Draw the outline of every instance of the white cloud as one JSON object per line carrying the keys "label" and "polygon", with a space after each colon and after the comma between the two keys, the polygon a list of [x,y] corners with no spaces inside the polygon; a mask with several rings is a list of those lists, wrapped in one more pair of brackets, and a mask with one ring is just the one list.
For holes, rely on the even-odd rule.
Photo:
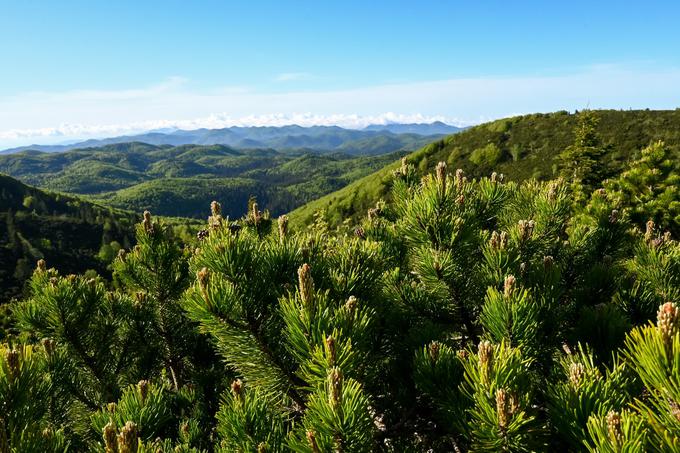
{"label": "white cloud", "polygon": [[225,87],[208,91],[191,89],[184,79],[175,77],[153,86],[141,89],[102,91],[83,90],[58,93],[27,93],[0,99],[0,148],[36,142],[52,142],[91,136],[109,136],[167,127],[191,128],[206,127],[223,127],[231,125],[335,124],[358,128],[368,122],[401,121],[406,122],[439,119],[456,124],[470,124],[516,114],[585,108],[675,108],[680,106],[680,69],[653,70],[645,68],[602,64],[563,75],[512,77],[484,77],[388,84],[333,90],[267,92],[251,87]]}
{"label": "white cloud", "polygon": [[187,120],[155,120],[124,124],[95,125],[75,124],[64,124],[54,127],[31,129],[16,129],[0,131],[0,141],[37,140],[41,143],[56,138],[63,140],[67,138],[86,138],[133,134],[162,129],[177,129],[192,130],[202,128],[215,129],[236,126],[281,126],[294,124],[307,127],[312,126],[325,126],[336,125],[341,127],[358,129],[373,124],[408,123],[428,123],[439,121],[457,125],[468,125],[456,120],[442,116],[429,116],[421,114],[398,114],[391,112],[382,114],[366,116],[354,114],[317,115],[310,113],[252,115],[243,117],[234,118],[225,113],[211,115],[199,118]]}

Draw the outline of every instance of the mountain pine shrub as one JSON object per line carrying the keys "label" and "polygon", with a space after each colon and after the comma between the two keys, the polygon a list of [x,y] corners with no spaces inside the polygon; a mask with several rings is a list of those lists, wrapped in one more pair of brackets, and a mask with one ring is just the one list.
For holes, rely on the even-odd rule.
{"label": "mountain pine shrub", "polygon": [[[285,215],[275,221],[252,200],[245,218],[235,221],[222,217],[220,205],[213,202],[206,228],[185,244],[147,212],[137,230],[137,246],[119,254],[113,264],[113,281],[94,276],[63,275],[40,260],[30,280],[30,297],[12,308],[17,333],[0,347],[0,452],[86,451],[123,452],[235,452],[570,451],[619,452],[680,450],[680,245],[666,229],[665,219],[653,216],[641,226],[637,209],[617,186],[591,189],[581,181],[507,182],[501,174],[475,180],[440,163],[433,174],[422,177],[406,159],[393,175],[391,203],[378,202],[359,224],[332,229],[320,215],[308,231],[290,231]],[[629,183],[624,193],[641,190]]]}

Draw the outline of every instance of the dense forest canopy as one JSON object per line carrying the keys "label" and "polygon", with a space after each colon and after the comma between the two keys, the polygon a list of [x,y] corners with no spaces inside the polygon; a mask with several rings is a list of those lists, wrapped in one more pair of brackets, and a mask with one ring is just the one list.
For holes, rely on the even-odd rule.
{"label": "dense forest canopy", "polygon": [[[134,226],[141,216],[132,212],[115,209],[68,195],[44,191],[24,184],[8,176],[0,175],[0,289],[0,306],[4,313],[6,308],[1,304],[21,295],[25,282],[31,275],[37,259],[45,259],[65,273],[82,273],[89,271],[110,276],[109,265],[120,248],[131,248],[135,242]],[[186,219],[167,219],[180,236],[186,237],[193,234],[197,222]]]}
{"label": "dense forest canopy", "polygon": [[[271,149],[239,150],[220,145],[208,146],[192,145],[172,146],[158,146],[141,143],[127,143],[56,153],[42,153],[30,151],[0,156],[0,170],[27,183],[51,190],[87,196],[88,199],[115,207],[139,212],[149,209],[160,215],[199,218],[205,217],[204,207],[214,199],[223,200],[225,214],[235,218],[244,214],[248,198],[255,195],[269,210],[278,215],[335,190],[380,168],[406,153],[397,146],[388,149],[395,153],[371,157],[363,156],[356,157],[341,153],[327,154],[311,151],[278,151]],[[422,136],[412,149],[424,143]]]}
{"label": "dense forest canopy", "polygon": [[65,272],[84,272],[89,269],[106,274],[106,261],[97,257],[101,250],[113,243],[116,248],[130,247],[134,240],[134,224],[139,217],[131,213],[112,209],[60,194],[48,193],[25,185],[9,177],[0,175],[0,285],[2,289],[0,304],[20,295],[25,280],[29,278],[38,259],[48,259]]}

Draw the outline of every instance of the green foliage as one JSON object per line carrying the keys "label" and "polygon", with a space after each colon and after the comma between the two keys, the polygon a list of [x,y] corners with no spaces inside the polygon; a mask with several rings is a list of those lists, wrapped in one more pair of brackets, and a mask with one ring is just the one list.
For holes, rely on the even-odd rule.
{"label": "green foliage", "polygon": [[544,443],[541,429],[530,405],[533,396],[529,391],[529,367],[532,360],[522,357],[521,350],[512,348],[503,343],[497,346],[485,341],[480,343],[477,354],[467,354],[464,360],[465,378],[464,392],[472,402],[472,406],[469,410],[470,417],[467,429],[470,434],[471,449],[478,451],[533,451]]}
{"label": "green foliage", "polygon": [[131,299],[124,295],[107,292],[102,280],[74,276],[62,277],[53,269],[46,269],[44,263],[40,263],[30,282],[32,297],[15,309],[20,329],[29,331],[39,338],[48,338],[56,341],[67,350],[61,367],[68,368],[70,372],[64,370],[64,378],[69,379],[72,395],[92,409],[118,396],[121,388],[130,377],[120,372],[129,368],[132,357],[126,353],[125,345],[129,342],[133,304]]}
{"label": "green foliage", "polygon": [[351,379],[345,379],[339,368],[333,367],[329,371],[325,385],[318,387],[309,398],[309,404],[300,428],[291,435],[290,447],[293,451],[306,452],[329,451],[345,451],[368,452],[373,451],[374,424],[369,411],[369,400],[363,393],[359,383]]}
{"label": "green foliage", "polygon": [[680,244],[650,221],[644,234],[630,224],[628,214],[602,191],[595,191],[582,203],[573,203],[574,193],[585,194],[582,187],[561,180],[506,183],[502,174],[473,180],[461,170],[449,175],[446,163],[437,164],[434,174],[420,178],[414,163],[406,159],[390,174],[391,199],[374,204],[358,224],[346,222],[334,231],[322,214],[307,232],[290,232],[288,216],[274,220],[250,198],[246,215],[236,221],[223,216],[220,203],[213,201],[207,225],[190,244],[183,244],[169,226],[146,213],[136,231],[136,246],[120,252],[112,265],[112,282],[93,274],[64,277],[40,261],[30,280],[30,297],[13,307],[19,331],[0,358],[0,447],[10,451],[141,451],[298,451],[302,452],[435,451],[677,451],[680,437],[680,312],[678,308]]}
{"label": "green foliage", "polygon": [[192,330],[182,312],[178,302],[181,295],[190,284],[188,256],[173,237],[171,228],[166,225],[153,221],[147,210],[142,224],[137,227],[137,244],[130,254],[122,251],[113,266],[115,279],[121,283],[129,292],[134,293],[137,301],[137,310],[150,321],[151,333],[146,345],[148,358],[147,364],[152,363],[151,357],[160,352],[165,370],[172,380],[176,389],[183,380],[185,366],[182,359],[189,354],[188,343]]}
{"label": "green foliage", "polygon": [[458,432],[465,432],[467,428],[465,421],[459,416],[469,405],[469,401],[459,388],[463,381],[464,369],[460,355],[464,357],[467,351],[462,350],[458,353],[450,347],[439,342],[435,341],[416,352],[414,366],[414,379],[417,390],[424,394],[435,408],[440,419],[454,430]]}
{"label": "green foliage", "polygon": [[547,391],[549,413],[554,426],[555,435],[573,449],[583,448],[589,417],[624,407],[631,399],[630,394],[635,390],[631,374],[623,363],[618,362],[610,369],[603,370],[597,365],[591,352],[580,345],[575,353],[566,347],[567,354],[560,358],[558,375]]}
{"label": "green foliage", "polygon": [[653,223],[649,223],[643,240],[639,240],[634,250],[634,255],[627,263],[628,270],[636,276],[632,289],[621,297],[621,303],[637,320],[644,321],[653,319],[658,306],[667,301],[680,303],[680,246],[677,241],[671,240],[669,235],[659,236]]}
{"label": "green foliage", "polygon": [[51,406],[50,384],[42,378],[47,366],[45,356],[30,346],[24,346],[17,349],[0,345],[0,448],[4,451],[29,452],[64,451],[69,443],[65,440],[63,430],[55,430],[50,418]]}
{"label": "green foliage", "polygon": [[480,315],[480,322],[492,341],[497,342],[504,341],[509,345],[520,349],[530,356],[535,357],[540,347],[539,334],[538,328],[540,321],[541,308],[531,295],[529,291],[521,289],[515,289],[515,276],[508,276],[505,281],[504,293],[499,292],[496,288],[490,288],[487,293],[483,309]]}
{"label": "green foliage", "polygon": [[645,419],[650,428],[650,446],[659,451],[673,451],[680,448],[680,421],[678,403],[680,399],[680,316],[678,308],[674,303],[668,302],[659,307],[656,326],[651,325],[634,329],[626,340],[626,356],[633,366],[647,392],[647,397],[636,400],[634,406]]}
{"label": "green foliage", "polygon": [[108,423],[112,423],[118,429],[122,429],[129,420],[136,424],[138,436],[144,440],[150,440],[166,431],[175,417],[173,413],[172,394],[162,387],[143,380],[136,385],[131,385],[125,389],[117,402],[111,403],[105,408],[92,415],[91,422],[95,434],[102,433]]}
{"label": "green foliage", "polygon": [[[202,342],[179,308],[178,300],[189,284],[189,269],[186,255],[166,225],[155,222],[147,212],[137,231],[138,244],[131,253],[120,253],[114,265],[114,275],[119,291],[108,291],[103,280],[96,276],[61,276],[41,260],[30,281],[31,297],[16,307],[14,312],[25,338],[41,339],[47,356],[37,379],[47,384],[44,398],[47,409],[42,409],[51,425],[66,433],[77,448],[98,449],[102,431],[123,432],[128,423],[134,423],[136,435],[154,442],[158,438],[189,451],[205,443],[200,425],[214,410],[210,400],[201,400],[220,390],[220,381],[210,377],[216,361],[207,344]],[[146,379],[153,376],[163,383],[151,385]],[[17,397],[5,401],[22,407]],[[42,387],[36,384],[34,389],[37,393]]]}
{"label": "green foliage", "polygon": [[471,153],[469,158],[471,162],[478,166],[489,168],[491,168],[498,164],[502,157],[502,151],[495,143],[489,143],[489,144],[481,148],[476,149]]}
{"label": "green foliage", "polygon": [[22,205],[27,209],[32,209],[35,204],[35,200],[32,196],[28,196],[26,197],[25,197],[23,202]]}
{"label": "green foliage", "polygon": [[217,451],[225,452],[242,451],[257,451],[261,449],[274,452],[284,451],[286,418],[283,413],[272,409],[277,404],[265,394],[257,389],[246,388],[241,381],[234,381],[231,388],[231,392],[226,392],[223,396],[220,410],[217,414],[217,432],[219,440]]}
{"label": "green foliage", "polygon": [[596,131],[598,119],[595,113],[589,110],[583,110],[578,115],[578,121],[574,131],[574,142],[557,157],[561,161],[562,175],[565,179],[584,185],[583,189],[587,194],[594,189],[595,185],[600,184],[604,176],[602,159],[605,151],[602,147]]}
{"label": "green foliage", "polygon": [[[388,143],[378,143],[375,139],[386,135],[380,132],[346,131],[371,136],[361,142],[341,140],[344,145],[333,153],[302,146],[297,149],[235,149],[221,145],[156,146],[142,143],[127,143],[53,153],[24,152],[0,156],[0,170],[27,183],[48,189],[83,195],[114,207],[140,212],[146,210],[165,216],[203,218],[205,206],[215,199],[221,200],[225,214],[235,218],[243,216],[247,198],[253,194],[272,212],[278,215],[344,186],[380,168],[406,152],[424,145],[436,137],[390,133]],[[24,204],[26,209],[35,209],[39,202],[28,195]]]}
{"label": "green foliage", "polygon": [[[580,113],[561,112],[525,115],[496,121],[469,128],[423,148],[407,156],[410,162],[417,168],[427,159],[426,169],[418,172],[422,177],[440,161],[445,161],[454,168],[461,168],[470,176],[478,178],[491,172],[490,167],[476,165],[469,159],[472,152],[493,143],[505,155],[511,155],[514,159],[503,159],[492,169],[510,177],[513,181],[520,182],[540,175],[540,179],[549,179],[560,170],[556,157],[575,142],[574,130],[578,128]],[[676,125],[680,123],[680,110],[660,111],[638,110],[630,111],[599,110],[590,112],[596,119],[595,132],[602,154],[598,158],[597,166],[603,171],[603,177],[610,178],[628,169],[630,164],[642,149],[659,140],[664,140],[667,151],[667,159],[674,163],[680,161],[680,137]],[[359,219],[378,199],[390,199],[392,193],[389,175],[400,165],[396,161],[336,192],[330,193],[293,211],[290,216],[292,225],[298,227],[311,223],[314,212],[324,208],[332,226],[340,225],[345,218]],[[579,199],[586,200],[591,193],[587,191]],[[666,221],[673,217],[663,216]],[[596,181],[596,189],[601,180]]]}
{"label": "green foliage", "polygon": [[[24,293],[25,282],[30,276],[37,260],[45,259],[65,273],[81,273],[89,269],[96,269],[99,273],[109,276],[106,266],[115,255],[112,246],[114,242],[122,244],[131,242],[134,236],[133,225],[136,215],[81,201],[77,199],[34,189],[8,177],[0,175],[0,211],[4,220],[0,224],[0,284],[3,290],[0,294],[0,305]],[[31,207],[23,207],[26,199],[32,199]]]}
{"label": "green foliage", "polygon": [[590,452],[606,453],[633,452],[645,451],[648,445],[646,429],[643,419],[639,416],[632,412],[624,410],[621,413],[613,411],[609,412],[606,416],[592,416],[588,421],[588,428],[590,435],[593,440],[593,444],[587,445]]}
{"label": "green foliage", "polygon": [[634,222],[641,225],[649,220],[655,221],[658,226],[665,229],[669,229],[675,234],[680,233],[680,195],[678,186],[680,182],[679,169],[677,159],[673,160],[667,147],[663,142],[656,142],[642,150],[639,157],[630,163],[628,169],[624,171],[617,177],[605,182],[604,187],[607,192],[607,196],[616,205],[628,213]]}
{"label": "green foliage", "polygon": [[509,150],[512,158],[515,162],[519,161],[522,156],[522,151],[519,145],[518,146],[517,144],[512,146]]}
{"label": "green foliage", "polygon": [[[357,240],[344,240],[337,247],[312,237],[304,251],[298,239],[287,237],[283,228],[278,237],[261,238],[252,215],[244,224],[244,230],[235,235],[217,211],[213,211],[210,234],[201,245],[192,265],[198,270],[198,282],[185,298],[185,308],[189,316],[199,324],[202,331],[211,335],[227,364],[243,376],[246,386],[276,402],[268,407],[280,412],[269,417],[274,420],[288,419],[298,411],[303,411],[301,430],[291,438],[292,449],[312,451],[307,432],[313,433],[322,452],[330,445],[345,445],[349,451],[368,451],[371,439],[370,433],[371,419],[368,413],[368,402],[357,382],[348,376],[363,375],[361,359],[365,359],[370,319],[374,312],[366,303],[373,295],[368,291],[381,269],[377,246]],[[226,399],[229,412],[223,405],[221,418],[248,424],[250,411],[260,412],[265,409],[255,403],[249,404],[251,394],[249,390],[235,399]],[[248,438],[238,435],[238,445],[255,445],[269,441],[251,431]],[[285,289],[295,282],[296,270],[298,275],[297,292],[291,293]],[[313,283],[318,278],[329,286],[317,289]],[[304,257],[312,266],[303,263]]]}
{"label": "green foliage", "polygon": [[98,253],[97,258],[106,263],[111,263],[117,255],[122,246],[118,242],[114,241],[109,244],[103,244]]}

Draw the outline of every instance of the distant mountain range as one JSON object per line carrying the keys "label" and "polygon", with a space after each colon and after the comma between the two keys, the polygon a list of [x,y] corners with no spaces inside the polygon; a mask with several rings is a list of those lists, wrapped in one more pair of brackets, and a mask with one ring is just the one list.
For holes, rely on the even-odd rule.
{"label": "distant mountain range", "polygon": [[430,135],[449,135],[458,132],[464,128],[449,125],[439,121],[431,123],[422,123],[400,124],[399,123],[380,125],[370,125],[363,129],[366,131],[387,131],[396,134],[407,134]]}
{"label": "distant mountain range", "polygon": [[407,148],[413,149],[435,139],[439,136],[448,135],[458,132],[461,128],[438,122],[427,124],[396,124],[372,125],[360,130],[343,128],[336,126],[320,126],[304,127],[296,125],[277,127],[231,127],[219,129],[210,129],[159,131],[100,139],[92,139],[75,143],[54,145],[33,145],[4,149],[0,154],[9,154],[29,150],[48,152],[62,152],[76,149],[98,147],[114,144],[133,142],[139,142],[155,145],[224,145],[236,148],[271,148],[279,150],[292,149],[308,149],[316,151],[338,151],[349,154],[379,154]]}

